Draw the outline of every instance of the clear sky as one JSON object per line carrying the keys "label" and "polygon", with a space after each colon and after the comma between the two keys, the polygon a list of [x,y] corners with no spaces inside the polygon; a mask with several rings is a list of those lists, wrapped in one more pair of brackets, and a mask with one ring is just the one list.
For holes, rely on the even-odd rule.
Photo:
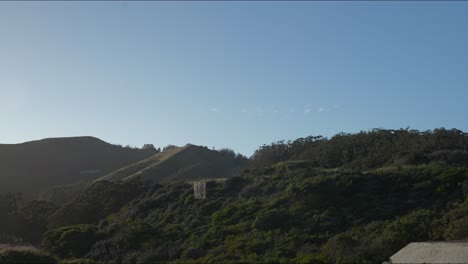
{"label": "clear sky", "polygon": [[228,147],[250,156],[260,145],[274,141],[321,134],[327,136],[342,132],[354,132],[376,128],[411,128],[424,130],[442,127],[468,130],[468,2],[163,2],[0,2],[0,143],[15,143],[50,137],[92,135],[111,143],[138,146],[149,143],[162,147],[168,144],[183,145],[187,143],[218,147]]}

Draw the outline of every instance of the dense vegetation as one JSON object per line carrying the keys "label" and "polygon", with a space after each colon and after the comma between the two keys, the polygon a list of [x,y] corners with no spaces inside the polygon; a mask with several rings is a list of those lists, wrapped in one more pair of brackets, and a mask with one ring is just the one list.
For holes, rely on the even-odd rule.
{"label": "dense vegetation", "polygon": [[[317,169],[306,163],[287,162],[265,169],[259,169],[223,182],[208,182],[209,200],[194,200],[190,185],[155,186],[142,197],[127,204],[119,213],[111,215],[94,227],[88,247],[79,254],[69,253],[75,251],[74,239],[67,240],[67,236],[50,235],[78,229],[82,233],[89,234],[89,226],[80,225],[51,231],[45,235],[46,248],[59,256],[84,257],[96,260],[136,263],[176,260],[206,262],[248,261],[253,262],[263,261],[268,262],[288,261],[309,262],[381,262],[408,243],[414,241],[461,239],[468,237],[468,204],[466,200],[467,186],[463,189],[462,183],[467,181],[468,171],[464,168],[450,168],[445,165],[433,164],[372,171],[366,174],[350,171],[333,171]],[[54,245],[70,244],[70,248],[56,252]]]}
{"label": "dense vegetation", "polygon": [[252,156],[255,166],[270,166],[282,161],[301,160],[306,160],[318,166],[329,168],[344,167],[360,169],[376,168],[391,165],[420,164],[432,161],[440,161],[456,165],[468,165],[468,134],[456,129],[449,130],[441,128],[430,131],[422,131],[405,129],[393,130],[376,129],[353,134],[340,133],[329,139],[321,136],[311,136],[291,141],[281,141],[260,147]]}
{"label": "dense vegetation", "polygon": [[[31,204],[21,203],[17,195],[4,195],[0,197],[0,231],[4,238],[32,241],[62,261],[81,263],[104,262],[144,263],[163,262],[257,262],[278,263],[285,262],[314,263],[375,263],[384,261],[409,242],[415,241],[468,239],[468,156],[465,148],[468,144],[468,138],[462,131],[439,129],[433,131],[421,132],[409,130],[376,130],[354,134],[340,134],[330,139],[320,137],[301,139],[291,142],[281,142],[261,147],[252,158],[250,166],[241,175],[227,179],[207,181],[207,200],[194,200],[192,185],[182,182],[155,184],[139,180],[122,182],[97,181],[72,201],[59,208],[46,202],[37,202],[45,209],[40,212],[31,211]],[[31,214],[42,215],[37,225],[28,220]]]}
{"label": "dense vegetation", "polygon": [[43,252],[37,251],[24,251],[8,250],[0,253],[0,263],[5,264],[31,263],[52,264],[58,263],[54,257],[49,254]]}

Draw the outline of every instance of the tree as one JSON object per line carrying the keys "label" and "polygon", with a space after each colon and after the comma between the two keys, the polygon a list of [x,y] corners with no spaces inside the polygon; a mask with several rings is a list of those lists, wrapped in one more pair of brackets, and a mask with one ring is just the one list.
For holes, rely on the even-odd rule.
{"label": "tree", "polygon": [[17,194],[8,193],[6,194],[0,194],[0,236],[12,237],[16,235],[15,233],[16,227],[18,223],[18,218],[17,213],[19,208],[22,201],[21,195]]}
{"label": "tree", "polygon": [[228,148],[222,148],[218,150],[219,153],[224,156],[229,158],[234,159],[236,156],[235,152],[232,149]]}
{"label": "tree", "polygon": [[101,238],[101,235],[98,231],[97,227],[93,225],[77,225],[75,226],[69,226],[49,231],[44,234],[44,247],[46,250],[63,258],[71,257],[76,258],[81,257],[89,250],[91,246]]}
{"label": "tree", "polygon": [[142,148],[142,150],[157,150],[154,146],[153,144],[144,144]]}
{"label": "tree", "polygon": [[47,231],[47,227],[49,218],[58,208],[54,205],[45,201],[30,201],[20,208],[17,214],[18,217],[16,229],[16,233],[27,241],[34,243],[38,243],[42,239],[42,235]]}
{"label": "tree", "polygon": [[163,148],[163,151],[165,151],[178,148],[178,146],[170,144],[166,146]]}

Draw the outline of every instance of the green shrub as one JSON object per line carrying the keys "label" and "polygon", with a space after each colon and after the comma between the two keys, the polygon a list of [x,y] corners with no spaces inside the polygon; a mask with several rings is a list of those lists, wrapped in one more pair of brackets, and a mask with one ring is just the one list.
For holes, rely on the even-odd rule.
{"label": "green shrub", "polygon": [[90,259],[65,259],[67,260],[62,260],[58,263],[61,264],[106,264],[106,262],[92,260]]}
{"label": "green shrub", "polygon": [[49,231],[44,235],[44,248],[48,251],[59,256],[64,258],[71,257],[78,258],[83,256],[90,248],[94,243],[98,241],[101,236],[98,231],[97,227],[93,225],[78,225],[74,226],[64,227]]}
{"label": "green shrub", "polygon": [[253,223],[253,227],[257,229],[266,230],[274,229],[278,228],[283,229],[287,229],[288,227],[288,220],[290,219],[290,215],[286,212],[274,209],[268,211],[260,212],[257,217]]}
{"label": "green shrub", "polygon": [[444,233],[444,237],[449,240],[464,240],[468,239],[468,216],[466,217],[452,221],[447,228]]}
{"label": "green shrub", "polygon": [[186,249],[182,254],[182,259],[191,259],[195,260],[200,258],[204,256],[205,254],[206,253],[204,249],[200,248],[191,248],[193,247]]}

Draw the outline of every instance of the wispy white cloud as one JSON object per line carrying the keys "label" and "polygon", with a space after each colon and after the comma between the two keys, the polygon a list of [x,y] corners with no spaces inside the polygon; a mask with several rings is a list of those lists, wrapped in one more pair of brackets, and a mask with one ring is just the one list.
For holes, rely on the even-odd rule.
{"label": "wispy white cloud", "polygon": [[320,108],[319,107],[317,111],[320,113],[325,111],[325,109],[321,107]]}
{"label": "wispy white cloud", "polygon": [[296,112],[296,109],[295,108],[291,108],[290,107],[289,112],[292,113]]}
{"label": "wispy white cloud", "polygon": [[219,111],[218,110],[217,108],[211,108],[210,111],[215,112]]}
{"label": "wispy white cloud", "polygon": [[242,109],[241,110],[242,113],[247,113],[248,111],[248,110],[244,108]]}
{"label": "wispy white cloud", "polygon": [[304,110],[304,113],[310,113],[311,111],[312,110],[308,108]]}

